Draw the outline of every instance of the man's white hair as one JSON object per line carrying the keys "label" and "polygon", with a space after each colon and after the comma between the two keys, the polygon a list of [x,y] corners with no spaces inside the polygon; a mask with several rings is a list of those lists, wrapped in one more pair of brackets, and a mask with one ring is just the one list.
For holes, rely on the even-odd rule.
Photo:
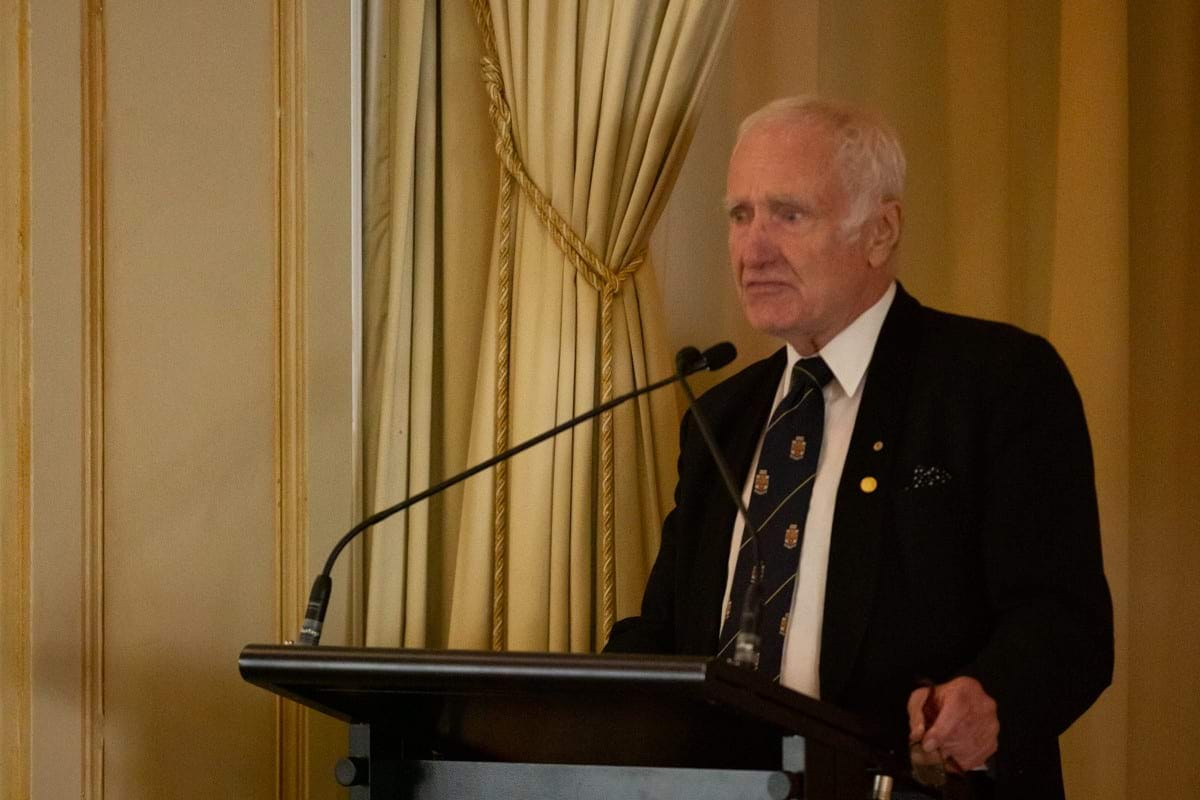
{"label": "man's white hair", "polygon": [[774,100],[746,117],[738,128],[738,144],[749,131],[766,123],[786,121],[802,125],[816,125],[826,130],[831,136],[844,188],[849,196],[850,208],[842,227],[851,240],[856,239],[863,225],[880,202],[902,199],[906,173],[906,160],[898,138],[891,126],[873,112],[844,103],[807,96],[794,96]]}

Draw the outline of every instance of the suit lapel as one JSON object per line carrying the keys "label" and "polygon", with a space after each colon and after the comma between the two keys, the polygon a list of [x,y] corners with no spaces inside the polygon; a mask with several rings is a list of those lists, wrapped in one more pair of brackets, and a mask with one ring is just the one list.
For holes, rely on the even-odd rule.
{"label": "suit lapel", "polygon": [[[699,589],[693,601],[693,629],[698,652],[715,653],[719,632],[721,612],[720,606],[726,586],[732,534],[737,509],[726,490],[714,465],[705,472],[711,478],[707,484],[700,514],[689,517],[698,527],[700,536],[692,586]],[[738,377],[736,386],[716,404],[705,403],[706,397],[701,400],[739,489],[749,472],[759,436],[766,424],[778,382],[786,363],[786,352],[782,349],[771,356],[750,366]],[[695,430],[691,435],[698,439],[700,434]]]}
{"label": "suit lapel", "polygon": [[919,331],[919,304],[898,285],[896,296],[885,320],[868,369],[864,391],[837,494],[830,549],[823,620],[820,663],[821,697],[836,703],[853,669],[875,598],[883,532],[890,497],[895,490],[893,464],[910,386],[910,363]]}

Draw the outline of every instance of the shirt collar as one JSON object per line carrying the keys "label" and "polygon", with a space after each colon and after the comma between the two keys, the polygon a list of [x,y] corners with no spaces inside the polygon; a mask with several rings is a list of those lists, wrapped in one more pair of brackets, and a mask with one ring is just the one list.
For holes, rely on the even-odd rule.
{"label": "shirt collar", "polygon": [[[848,326],[840,332],[818,352],[830,368],[834,377],[846,396],[854,396],[860,388],[885,318],[895,297],[896,284],[893,280],[880,299],[860,315]],[[792,344],[786,346],[787,356],[787,380],[790,384],[792,369],[801,357]]]}

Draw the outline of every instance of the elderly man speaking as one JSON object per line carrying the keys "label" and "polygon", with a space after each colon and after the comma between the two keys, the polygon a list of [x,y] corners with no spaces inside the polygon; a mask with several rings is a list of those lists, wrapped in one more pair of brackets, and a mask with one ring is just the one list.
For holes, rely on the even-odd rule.
{"label": "elderly man speaking", "polygon": [[678,484],[639,616],[614,625],[607,650],[728,656],[732,652],[742,599],[755,582],[763,600],[757,669],[787,687],[886,722],[920,748],[967,772],[987,766],[997,798],[1063,797],[1057,738],[1112,680],[1112,607],[1102,565],[1091,450],[1080,398],[1063,361],[1045,340],[1011,326],[943,313],[922,306],[896,282],[906,159],[890,127],[865,110],[823,100],[788,97],[747,117],[729,162],[726,197],[730,257],[740,301],[752,326],[781,339],[786,346],[713,388],[699,400],[736,475],[745,476],[744,499],[759,535],[758,562],[743,535],[743,524],[689,415],[682,424]]}

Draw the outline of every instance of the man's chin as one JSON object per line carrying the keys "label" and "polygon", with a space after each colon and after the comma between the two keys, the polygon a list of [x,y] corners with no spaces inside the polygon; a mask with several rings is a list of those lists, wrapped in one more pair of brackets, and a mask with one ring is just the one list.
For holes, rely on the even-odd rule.
{"label": "man's chin", "polygon": [[800,325],[792,309],[783,309],[763,304],[746,304],[743,308],[748,324],[758,332],[778,338],[787,338],[788,334],[795,331]]}

